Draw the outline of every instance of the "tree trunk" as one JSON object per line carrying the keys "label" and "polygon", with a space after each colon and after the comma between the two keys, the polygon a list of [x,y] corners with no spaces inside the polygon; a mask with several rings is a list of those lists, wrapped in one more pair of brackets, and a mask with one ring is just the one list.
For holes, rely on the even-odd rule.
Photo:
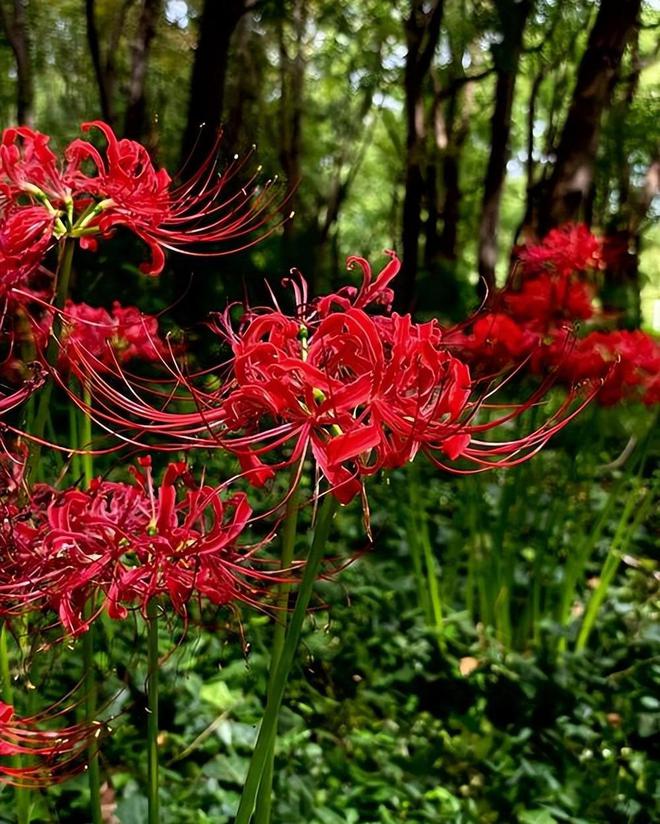
{"label": "tree trunk", "polygon": [[96,19],[95,0],[85,0],[87,42],[99,91],[99,98],[101,113],[103,120],[113,127],[115,121],[112,98],[109,88],[108,78],[105,71],[102,59]]}
{"label": "tree trunk", "polygon": [[556,161],[553,172],[539,204],[539,232],[542,236],[551,228],[564,222],[579,219],[588,201],[593,182],[594,164],[598,146],[602,114],[609,104],[615,76],[626,46],[634,30],[642,0],[602,0],[580,64],[569,110],[556,153]]}
{"label": "tree trunk", "polygon": [[147,130],[146,102],[145,85],[151,44],[156,32],[156,27],[163,10],[163,0],[142,0],[140,15],[136,32],[132,47],[132,57],[124,131],[126,137],[138,140],[143,138]]}
{"label": "tree trunk", "polygon": [[[626,127],[638,88],[643,64],[640,51],[638,24],[631,43],[632,51],[631,69],[623,85],[620,99],[613,105],[609,116],[612,121],[610,129],[614,135],[613,169],[607,174],[608,182],[617,193],[617,212],[612,216],[608,216],[608,206],[611,201],[611,192],[599,192],[599,201],[604,204],[600,216],[600,225],[605,227],[604,247],[606,251],[601,298],[604,312],[619,317],[619,324],[631,328],[638,328],[641,322],[641,288],[639,266],[643,224],[653,200],[660,192],[660,157],[652,157],[642,187],[634,186],[628,145],[629,131]],[[660,51],[660,41],[656,47],[654,58]]]}
{"label": "tree trunk", "polygon": [[116,127],[116,116],[114,95],[116,82],[116,60],[125,26],[126,17],[135,0],[123,0],[112,26],[109,39],[105,49],[106,54],[104,59],[102,46],[96,16],[96,0],[85,0],[86,22],[87,39],[94,72],[99,92],[99,102],[102,119],[114,128]]}
{"label": "tree trunk", "polygon": [[231,70],[227,76],[224,89],[223,118],[223,141],[230,150],[240,152],[243,146],[252,144],[254,140],[254,123],[258,118],[264,84],[264,68],[268,63],[268,59],[264,52],[265,44],[253,27],[250,15],[244,15],[236,26],[231,43]]}
{"label": "tree trunk", "polygon": [[444,0],[434,0],[429,9],[424,12],[425,3],[421,0],[411,0],[410,14],[405,23],[407,50],[404,77],[406,134],[405,188],[403,209],[402,246],[402,269],[398,280],[397,303],[402,308],[410,308],[414,302],[419,250],[419,239],[422,226],[421,217],[421,208],[424,191],[422,168],[424,152],[425,125],[423,89],[438,42],[444,7]]}
{"label": "tree trunk", "polygon": [[186,166],[189,172],[194,172],[206,159],[215,146],[222,119],[225,81],[227,70],[231,37],[241,18],[248,10],[247,0],[204,0],[199,26],[199,36],[193,64],[187,120],[182,146],[181,166]]}
{"label": "tree trunk", "polygon": [[284,220],[282,240],[285,265],[290,267],[295,225],[287,216],[295,210],[296,198],[295,188],[300,184],[301,176],[303,101],[306,66],[304,47],[309,8],[309,4],[304,0],[293,0],[290,14],[294,39],[292,53],[288,50],[285,26],[286,4],[282,5],[281,16],[278,22],[278,38],[280,75],[279,138],[279,161],[291,195],[282,206],[282,216]]}
{"label": "tree trunk", "polygon": [[17,120],[19,124],[31,126],[33,122],[34,92],[33,75],[30,51],[29,24],[27,20],[27,0],[13,0],[12,4],[4,0],[0,0],[0,20],[15,57],[17,76],[16,94]]}
{"label": "tree trunk", "polygon": [[478,253],[479,291],[492,290],[495,285],[495,271],[498,250],[497,237],[502,192],[509,155],[509,142],[513,101],[525,27],[533,6],[533,0],[497,0],[496,4],[501,26],[502,40],[493,46],[492,50],[496,71],[495,104],[491,122],[491,148],[486,172],[478,237]]}

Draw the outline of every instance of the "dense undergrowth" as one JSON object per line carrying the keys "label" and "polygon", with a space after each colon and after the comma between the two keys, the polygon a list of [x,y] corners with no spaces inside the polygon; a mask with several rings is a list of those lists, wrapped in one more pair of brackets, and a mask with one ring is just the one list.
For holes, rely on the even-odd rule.
{"label": "dense undergrowth", "polygon": [[[283,824],[357,824],[407,822],[517,822],[531,824],[654,821],[659,788],[660,703],[655,689],[660,673],[658,650],[658,573],[653,520],[636,518],[656,482],[648,443],[650,412],[629,406],[588,412],[533,462],[513,470],[457,481],[423,465],[394,472],[371,487],[373,546],[366,545],[358,506],[341,510],[327,569],[353,559],[338,577],[330,574],[320,585],[282,715],[276,762],[274,820]],[[272,622],[268,616],[246,611],[202,615],[188,626],[161,626],[161,736],[163,822],[231,822],[245,776],[266,689]],[[102,768],[111,781],[103,795],[108,821],[140,824],[146,817],[144,738],[144,640],[135,623],[103,620],[97,665],[107,675],[101,690],[113,731],[103,745]],[[34,821],[81,822],[87,806],[84,775],[40,795]],[[60,696],[82,666],[78,641],[65,660],[54,651],[50,665],[42,659],[29,675],[41,695]],[[578,642],[590,605],[599,591],[604,597],[585,643]],[[12,796],[6,789],[0,797],[3,821],[11,821]],[[629,438],[635,446],[616,461]]]}

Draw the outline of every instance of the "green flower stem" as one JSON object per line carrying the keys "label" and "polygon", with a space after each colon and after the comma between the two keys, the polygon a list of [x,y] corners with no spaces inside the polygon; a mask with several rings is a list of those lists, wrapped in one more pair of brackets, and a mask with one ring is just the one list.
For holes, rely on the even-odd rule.
{"label": "green flower stem", "polygon": [[[92,425],[90,413],[86,412],[81,412],[80,437],[80,446],[83,451],[81,457],[84,482],[86,487],[89,487],[93,479],[93,456],[90,452],[92,445]],[[91,404],[92,402],[89,388],[86,384],[83,388],[83,400],[86,407],[91,411]]]}
{"label": "green flower stem", "polygon": [[292,666],[312,592],[320,568],[331,526],[338,504],[333,495],[327,494],[320,509],[311,547],[299,588],[295,606],[286,636],[279,662],[268,697],[266,708],[248,772],[237,814],[235,824],[249,824],[254,808],[258,790],[275,736],[278,718],[288,676]]}
{"label": "green flower stem", "polygon": [[158,605],[155,599],[151,597],[147,606],[147,649],[148,659],[147,682],[147,714],[148,780],[148,824],[160,824],[159,807],[159,783],[158,738],[159,727],[158,714],[159,688],[158,680],[159,672],[158,619]]}
{"label": "green flower stem", "polygon": [[[570,622],[572,606],[577,596],[579,582],[583,579],[594,549],[601,538],[604,530],[616,505],[620,500],[627,479],[625,475],[613,487],[597,519],[591,528],[583,531],[581,538],[575,549],[567,560],[560,597],[558,621],[562,628],[566,628]],[[568,639],[565,632],[558,641],[558,653],[564,653],[567,648]]]}
{"label": "green flower stem", "polygon": [[598,613],[629,544],[637,529],[649,513],[653,499],[653,493],[646,489],[641,491],[641,500],[639,486],[635,485],[625,505],[624,510],[609,549],[608,554],[598,577],[599,582],[588,603],[577,639],[575,647],[576,652],[581,652],[585,649],[594,626]]}
{"label": "green flower stem", "polygon": [[[75,247],[75,241],[69,238],[64,241],[61,249],[57,273],[57,279],[55,297],[53,303],[55,311],[51,333],[46,352],[46,359],[49,366],[54,367],[57,362],[59,350],[59,340],[62,324],[59,312],[64,306],[68,295],[72,269],[73,255]],[[35,470],[40,465],[41,446],[39,442],[43,437],[50,410],[50,405],[53,386],[53,380],[48,378],[39,396],[36,414],[30,433],[35,437],[27,464],[26,473],[28,480],[32,479]]]}
{"label": "green flower stem", "polygon": [[[628,545],[640,525],[648,513],[657,490],[653,483],[650,489],[643,488],[643,481],[648,452],[654,433],[658,415],[657,410],[652,417],[645,435],[640,444],[636,460],[630,467],[630,474],[634,474],[633,485],[610,545],[609,551],[599,577],[599,583],[592,595],[587,606],[576,642],[575,651],[582,651],[586,646],[598,613]],[[625,483],[625,476],[615,487],[611,497],[605,505],[604,512],[594,532],[599,537],[604,526],[605,514],[609,514],[610,508],[619,497],[620,484]],[[583,555],[580,559],[580,569],[585,569],[594,543],[588,542]]]}
{"label": "green flower stem", "polygon": [[78,412],[76,406],[71,403],[68,405],[69,427],[69,446],[71,449],[70,467],[73,474],[73,477],[76,481],[80,478],[82,473],[80,460],[80,456],[77,451],[79,447],[78,426]]}
{"label": "green flower stem", "polygon": [[[94,645],[95,631],[94,622],[90,621],[89,627],[83,638],[83,656],[85,703],[85,718],[88,723],[94,722],[96,718],[98,698],[98,690],[94,657]],[[88,744],[87,765],[88,779],[90,794],[90,812],[93,824],[103,824],[101,801],[101,779],[98,746],[95,739]],[[81,412],[81,422],[79,427],[75,426],[75,431],[80,433],[80,444],[83,448],[91,442],[91,422],[88,416]],[[83,485],[88,488],[93,477],[93,456],[85,453],[83,457]],[[86,605],[86,617],[91,619],[96,611],[93,597]],[[84,397],[87,404],[91,402],[88,391],[84,389]],[[74,408],[74,427],[76,413]]]}
{"label": "green flower stem", "polygon": [[[93,621],[83,636],[83,654],[85,705],[85,718],[88,723],[92,723],[96,719],[97,703],[97,687],[94,657],[94,626]],[[98,748],[97,740],[92,740],[88,745],[88,755],[87,766],[90,795],[90,812],[92,824],[103,824],[103,818],[101,808],[101,781]],[[94,611],[94,605],[91,600],[87,605],[87,617],[91,617]]]}
{"label": "green flower stem", "polygon": [[[280,566],[281,571],[290,568],[293,560],[297,531],[300,493],[299,484],[295,482],[300,468],[296,465],[293,471],[292,483],[295,484],[287,500],[283,524]],[[274,688],[275,678],[285,641],[288,615],[288,604],[291,585],[283,582],[279,587],[276,600],[277,618],[274,629],[269,675],[268,696]],[[256,803],[255,824],[269,824],[271,816],[275,744],[276,738],[274,734],[267,756],[263,774],[260,784]]]}
{"label": "green flower stem", "polygon": [[[425,609],[427,621],[435,634],[441,654],[445,652],[444,630],[443,625],[444,621],[442,603],[438,582],[436,563],[428,527],[428,516],[423,504],[419,486],[417,466],[413,463],[410,468],[408,483],[411,521],[409,525],[408,533],[415,572],[418,577],[418,586],[423,593],[422,605]],[[423,561],[423,573],[421,570]]]}
{"label": "green flower stem", "polygon": [[[7,624],[3,622],[0,628],[0,676],[2,683],[2,698],[5,703],[13,706],[13,687],[11,678],[7,640]],[[15,790],[17,819],[19,824],[29,824],[30,818],[30,791],[16,787]],[[22,765],[22,759],[20,755],[11,757],[11,764],[13,768],[20,769]]]}

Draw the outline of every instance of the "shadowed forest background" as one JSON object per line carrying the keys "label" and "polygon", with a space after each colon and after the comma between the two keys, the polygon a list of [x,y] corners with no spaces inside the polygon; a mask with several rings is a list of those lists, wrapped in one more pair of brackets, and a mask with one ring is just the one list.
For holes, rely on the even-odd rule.
{"label": "shadowed forest background", "polygon": [[[399,304],[459,318],[478,303],[477,293],[505,277],[512,246],[567,221],[582,221],[629,248],[625,264],[605,273],[604,301],[624,313],[622,324],[631,328],[651,319],[660,276],[658,216],[660,84],[660,10],[654,1],[552,2],[536,0],[401,2],[332,2],[236,0],[197,2],[150,0],[3,0],[0,52],[0,108],[3,123],[26,122],[64,142],[76,135],[78,123],[102,117],[120,134],[146,142],[168,171],[194,167],[212,151],[218,129],[223,131],[220,152],[228,158],[252,151],[265,179],[278,175],[289,196],[282,206],[283,216],[296,212],[280,234],[245,258],[212,263],[217,279],[199,276],[177,313],[185,325],[204,316],[214,292],[244,279],[258,285],[256,274],[284,274],[297,265],[317,290],[342,278],[347,254],[376,255],[394,246],[405,260],[398,284]],[[186,262],[170,284],[173,299],[186,289],[192,273],[206,268]]]}
{"label": "shadowed forest background", "polygon": [[[21,122],[48,134],[58,152],[80,133],[80,123],[102,118],[120,135],[141,141],[174,178],[184,180],[212,154],[241,168],[226,190],[276,179],[279,228],[248,249],[223,257],[168,256],[161,278],[145,278],[137,268],[148,256],[132,233],[120,229],[94,253],[76,249],[72,299],[109,307],[118,298],[185,328],[193,364],[209,355],[208,312],[248,295],[253,305],[271,303],[264,277],[280,297],[279,282],[295,266],[318,295],[356,280],[344,267],[347,255],[364,255],[379,272],[391,248],[402,258],[394,308],[449,322],[468,318],[514,269],[517,245],[538,241],[554,227],[583,222],[604,242],[593,271],[568,273],[589,280],[606,335],[660,325],[660,0],[33,0],[0,0],[0,119],[3,128]],[[329,567],[342,569],[319,582],[281,714],[273,787],[272,824],[653,824],[660,808],[660,611],[657,545],[657,405],[637,391],[655,378],[642,369],[641,338],[658,365],[652,337],[633,338],[627,354],[635,380],[612,399],[597,398],[527,464],[460,478],[426,463],[407,465],[369,480],[371,531],[367,538],[360,505],[342,507],[335,522]],[[236,813],[266,694],[273,623],[271,614],[244,607],[161,623],[161,805],[164,824],[230,824]],[[94,665],[112,730],[101,746],[105,824],[145,824],[147,812],[144,726],[146,669],[138,619],[100,622]],[[31,673],[29,631],[13,652],[18,696],[62,696],[84,670],[79,641],[49,648]],[[84,775],[32,794],[33,822],[86,822],[90,795]],[[540,408],[529,402],[521,419],[507,422],[506,437],[523,436],[560,408],[567,393],[559,381]],[[229,477],[238,467],[232,455],[200,449],[180,456],[211,477]],[[521,370],[503,392],[506,409],[534,396],[540,376]],[[95,456],[95,473],[123,478],[129,459]],[[49,479],[72,474],[66,457],[43,455],[40,470]],[[0,823],[16,821],[11,791],[0,790]],[[288,482],[279,475],[263,493],[281,501]],[[314,498],[313,473],[304,469],[301,497]],[[66,421],[61,398],[52,419]],[[299,516],[305,529],[312,518],[309,506]],[[589,323],[575,323],[579,340]]]}

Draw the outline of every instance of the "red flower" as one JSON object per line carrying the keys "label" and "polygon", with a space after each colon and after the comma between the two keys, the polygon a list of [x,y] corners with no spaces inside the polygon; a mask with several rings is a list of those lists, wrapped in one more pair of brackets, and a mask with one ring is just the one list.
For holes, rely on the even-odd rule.
{"label": "red flower", "polygon": [[75,371],[79,350],[84,350],[101,364],[112,365],[117,362],[122,364],[134,359],[150,362],[157,362],[167,350],[159,334],[158,321],[156,317],[145,314],[135,307],[123,307],[115,300],[111,313],[102,308],[95,308],[83,303],[78,305],[68,300],[64,312],[59,367],[67,369],[71,366]]}
{"label": "red flower", "polygon": [[616,330],[609,332],[594,331],[577,341],[573,347],[567,347],[559,334],[555,336],[555,342],[542,354],[542,361],[537,368],[555,368],[559,379],[569,383],[581,382],[602,383],[596,398],[604,405],[613,405],[623,400],[639,400],[649,405],[659,402],[658,389],[660,381],[660,346],[656,340],[641,331]]}
{"label": "red flower", "polygon": [[457,354],[471,365],[477,374],[486,375],[499,374],[502,370],[514,368],[525,360],[540,344],[540,334],[517,322],[508,315],[501,313],[487,313],[477,317],[472,324],[469,333],[461,329],[448,332],[445,339]]}
{"label": "red flower", "polygon": [[484,424],[474,420],[483,400],[466,364],[454,354],[454,336],[443,332],[435,321],[417,324],[408,315],[372,316],[366,312],[369,302],[389,302],[389,283],[400,263],[393,257],[373,283],[367,261],[354,259],[364,272],[362,288],[325,297],[309,306],[304,283],[294,285],[298,306],[294,315],[286,315],[279,309],[248,312],[235,330],[229,310],[217,318],[216,331],[230,345],[232,356],[214,379],[220,387],[206,392],[193,380],[180,375],[180,385],[171,394],[177,401],[194,402],[198,411],[183,412],[145,400],[145,393],[128,396],[101,375],[92,360],[80,361],[99,403],[92,412],[105,424],[129,429],[134,443],[145,433],[166,435],[169,445],[223,447],[236,454],[246,475],[258,486],[266,482],[277,470],[312,455],[320,473],[327,479],[334,496],[347,503],[360,491],[363,478],[385,468],[397,467],[424,450],[438,463],[463,457],[479,469],[518,462],[542,445],[564,422],[571,395],[555,417],[525,439],[490,444],[478,439],[481,433],[504,424],[541,395]]}
{"label": "red flower", "polygon": [[548,274],[543,274],[536,277],[524,280],[519,290],[507,289],[502,292],[501,301],[506,312],[519,322],[535,324],[539,330],[546,330],[551,326],[563,320],[586,320],[595,315],[590,290],[585,283],[567,278],[561,278]]}
{"label": "red flower", "polygon": [[[190,598],[204,599],[218,606],[240,600],[256,604],[260,584],[273,576],[252,562],[257,547],[239,546],[238,541],[250,521],[252,511],[244,494],[238,492],[225,501],[221,498],[222,488],[194,484],[184,463],[170,463],[159,489],[154,490],[149,459],[141,460],[145,472],[134,470],[134,484],[96,480],[88,491],[73,489],[53,495],[39,518],[33,512],[14,510],[5,524],[3,556],[7,559],[1,591],[6,615],[34,611],[40,604],[54,609],[67,633],[76,634],[86,631],[89,621],[83,616],[85,604],[92,598],[105,607],[112,618],[124,618],[133,606],[145,611],[151,598],[167,598],[177,612],[185,615]],[[183,499],[177,497],[178,481],[188,489]]]}
{"label": "red flower", "polygon": [[40,265],[51,241],[54,218],[41,205],[10,210],[0,219],[0,299],[10,294],[14,287],[25,287],[28,278]]}
{"label": "red flower", "polygon": [[30,195],[42,202],[46,201],[59,208],[72,198],[68,169],[62,171],[57,157],[48,146],[50,137],[26,127],[13,127],[4,130],[0,144],[0,197],[14,202],[19,195]]}
{"label": "red flower", "polygon": [[48,728],[53,720],[57,720],[65,713],[64,708],[53,712],[43,712],[30,717],[16,717],[13,707],[0,701],[0,757],[27,756],[24,764],[18,767],[0,763],[0,782],[23,787],[43,787],[66,780],[85,768],[87,751],[90,743],[95,741],[105,732],[100,722]]}
{"label": "red flower", "polygon": [[[256,175],[239,187],[236,194],[225,196],[227,187],[245,163],[235,161],[225,173],[218,175],[213,157],[184,184],[174,187],[167,172],[154,166],[145,147],[132,140],[118,139],[110,127],[100,120],[81,125],[84,132],[96,127],[107,140],[104,154],[88,141],[77,138],[66,148],[62,164],[48,147],[49,137],[25,127],[4,130],[0,147],[0,198],[16,207],[25,196],[46,210],[51,220],[50,231],[57,240],[66,236],[77,238],[84,247],[95,249],[98,237],[107,237],[119,226],[125,226],[144,241],[150,249],[151,261],[140,267],[146,274],[158,275],[164,267],[164,249],[173,249],[195,255],[222,254],[249,247],[258,240],[249,236],[268,223],[275,206],[275,191],[270,183],[261,189],[256,184]],[[209,252],[202,249],[205,244],[234,244]],[[266,234],[278,227],[271,225]],[[90,165],[93,173],[85,172]]]}
{"label": "red flower", "polygon": [[564,278],[575,274],[600,267],[602,258],[602,242],[593,235],[585,225],[568,223],[552,230],[538,243],[525,246],[518,250],[518,257],[525,276],[534,276],[548,272]]}

